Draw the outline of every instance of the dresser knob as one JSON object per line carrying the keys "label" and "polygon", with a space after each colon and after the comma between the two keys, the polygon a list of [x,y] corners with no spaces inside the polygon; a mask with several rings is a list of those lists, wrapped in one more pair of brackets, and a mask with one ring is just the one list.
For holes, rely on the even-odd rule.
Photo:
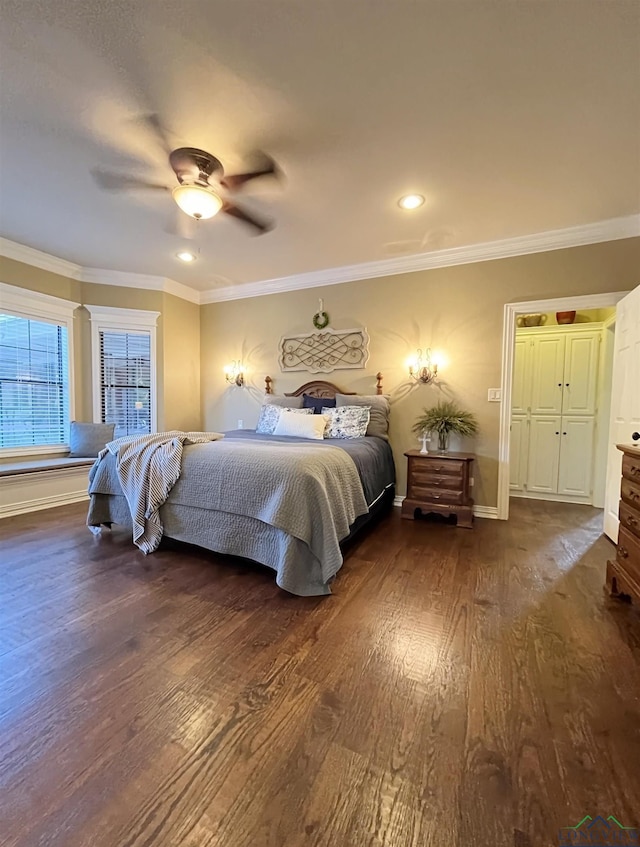
{"label": "dresser knob", "polygon": [[640,467],[638,466],[632,465],[630,469],[630,473],[633,477],[634,476],[640,475]]}
{"label": "dresser knob", "polygon": [[618,546],[618,551],[621,557],[626,559],[628,556],[628,551],[622,546]]}
{"label": "dresser knob", "polygon": [[440,499],[440,495],[435,495],[435,494],[433,495],[434,499]]}

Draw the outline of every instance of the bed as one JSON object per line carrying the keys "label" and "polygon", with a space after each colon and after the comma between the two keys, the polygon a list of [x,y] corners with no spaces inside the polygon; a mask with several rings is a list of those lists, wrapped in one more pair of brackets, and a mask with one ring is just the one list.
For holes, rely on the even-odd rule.
{"label": "bed", "polygon": [[[395,468],[388,440],[371,434],[361,438],[326,438],[321,440],[257,433],[250,429],[227,432],[222,440],[184,446],[180,476],[159,511],[165,538],[196,545],[221,554],[244,557],[274,569],[278,586],[298,596],[326,595],[343,563],[343,544],[392,505],[395,492]],[[94,529],[113,524],[132,526],[131,514],[118,477],[115,456],[108,454],[95,462],[90,478],[90,502],[87,524]],[[284,396],[331,399],[348,394],[357,402],[367,402],[351,392],[342,392],[331,382],[316,380]],[[267,404],[272,398],[272,379],[265,378]],[[382,395],[381,378],[378,374],[376,395]]]}

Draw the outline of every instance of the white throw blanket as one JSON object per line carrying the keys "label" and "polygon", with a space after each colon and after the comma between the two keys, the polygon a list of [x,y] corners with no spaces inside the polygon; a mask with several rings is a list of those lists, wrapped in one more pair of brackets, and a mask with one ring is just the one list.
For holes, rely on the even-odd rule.
{"label": "white throw blanket", "polygon": [[159,545],[164,530],[159,515],[159,509],[164,503],[181,473],[183,445],[215,441],[224,437],[222,433],[169,431],[161,433],[138,436],[125,436],[109,442],[98,456],[98,462],[108,453],[115,455],[118,477],[129,507],[133,524],[133,542],[146,554],[153,552]]}

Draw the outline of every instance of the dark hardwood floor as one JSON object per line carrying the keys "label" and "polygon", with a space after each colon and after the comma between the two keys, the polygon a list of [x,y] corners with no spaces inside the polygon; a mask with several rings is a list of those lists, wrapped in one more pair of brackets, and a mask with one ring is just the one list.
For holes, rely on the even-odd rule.
{"label": "dark hardwood floor", "polygon": [[295,598],[276,588],[271,571],[174,545],[145,558],[122,529],[95,539],[85,527],[83,504],[0,521],[0,843],[5,847],[358,847],[534,847],[558,844],[558,828],[576,824],[587,814],[613,815],[626,826],[640,825],[640,614],[637,607],[609,598],[603,590],[606,559],[613,548],[600,534],[601,513],[586,506],[514,501],[510,522],[477,521],[475,531],[401,520],[397,511],[352,546],[331,598]]}

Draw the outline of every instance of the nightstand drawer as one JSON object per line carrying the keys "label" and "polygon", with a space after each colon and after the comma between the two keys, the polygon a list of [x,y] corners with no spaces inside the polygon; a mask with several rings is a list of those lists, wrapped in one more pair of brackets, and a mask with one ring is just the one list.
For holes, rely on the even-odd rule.
{"label": "nightstand drawer", "polygon": [[465,462],[456,460],[444,459],[437,456],[426,455],[418,458],[414,457],[410,458],[409,465],[410,473],[419,469],[421,472],[426,471],[431,473],[458,476],[462,477],[464,470]]}
{"label": "nightstand drawer", "polygon": [[638,485],[640,485],[640,457],[636,458],[625,454],[622,461],[622,476],[634,482]]}
{"label": "nightstand drawer", "polygon": [[419,500],[427,503],[432,502],[453,505],[460,505],[464,503],[464,494],[462,490],[458,491],[443,488],[439,489],[423,484],[411,484],[409,490],[408,497],[412,500]]}
{"label": "nightstand drawer", "polygon": [[640,487],[632,483],[625,478],[623,478],[621,484],[621,497],[623,501],[636,508],[640,508]]}
{"label": "nightstand drawer", "polygon": [[414,466],[410,472],[409,483],[421,484],[436,487],[441,487],[453,489],[461,489],[463,481],[462,473],[455,475],[450,475],[436,472],[427,466],[423,467],[418,466]]}
{"label": "nightstand drawer", "polygon": [[640,511],[634,509],[625,503],[621,501],[619,505],[619,511],[620,525],[632,533],[636,536],[640,537]]}
{"label": "nightstand drawer", "polygon": [[636,582],[640,584],[640,539],[635,537],[629,532],[621,526],[619,532],[616,558],[618,563]]}

